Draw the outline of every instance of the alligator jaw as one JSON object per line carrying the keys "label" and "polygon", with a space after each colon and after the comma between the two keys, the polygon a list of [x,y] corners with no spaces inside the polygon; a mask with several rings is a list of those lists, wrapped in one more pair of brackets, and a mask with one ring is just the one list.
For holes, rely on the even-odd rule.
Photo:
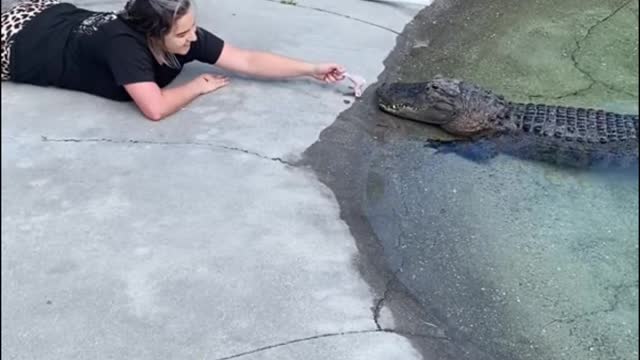
{"label": "alligator jaw", "polygon": [[379,105],[380,109],[390,114],[402,117],[402,115],[400,112],[400,106],[396,105],[389,105],[385,103],[380,102]]}
{"label": "alligator jaw", "polygon": [[379,94],[378,97],[378,105],[381,110],[387,113],[398,117],[407,119],[420,121],[420,119],[413,118],[406,115],[406,114],[411,112],[409,107],[404,106],[400,104],[395,104],[389,101],[383,96]]}
{"label": "alligator jaw", "polygon": [[399,109],[400,108],[399,104],[393,102],[390,96],[390,92],[389,90],[391,85],[387,83],[382,83],[376,90],[376,95],[378,104],[380,109],[393,115],[401,116]]}
{"label": "alligator jaw", "polygon": [[456,113],[457,102],[459,95],[459,89],[456,94],[458,84],[451,80],[438,78],[431,81],[424,82],[410,83],[395,82],[393,83],[382,83],[376,90],[377,101],[379,106],[382,110],[399,117],[433,125],[443,125],[452,121]]}

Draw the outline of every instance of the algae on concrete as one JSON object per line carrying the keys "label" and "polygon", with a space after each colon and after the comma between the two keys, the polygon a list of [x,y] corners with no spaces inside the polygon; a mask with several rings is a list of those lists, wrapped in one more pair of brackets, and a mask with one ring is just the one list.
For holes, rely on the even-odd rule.
{"label": "algae on concrete", "polygon": [[512,2],[504,1],[482,1],[478,4],[465,3],[455,10],[458,14],[454,17],[436,20],[428,33],[417,34],[416,44],[403,61],[404,67],[398,70],[399,79],[424,80],[438,74],[461,77],[492,89],[516,101],[528,101],[581,106],[602,106],[612,102],[638,102],[638,1],[569,0],[565,1],[537,0]]}

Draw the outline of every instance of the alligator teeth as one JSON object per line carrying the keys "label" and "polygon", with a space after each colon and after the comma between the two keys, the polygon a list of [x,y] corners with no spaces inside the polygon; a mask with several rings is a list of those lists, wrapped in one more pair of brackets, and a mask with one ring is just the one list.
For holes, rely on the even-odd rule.
{"label": "alligator teeth", "polygon": [[397,105],[381,104],[381,106],[384,110],[391,111],[398,111],[400,108],[401,107]]}

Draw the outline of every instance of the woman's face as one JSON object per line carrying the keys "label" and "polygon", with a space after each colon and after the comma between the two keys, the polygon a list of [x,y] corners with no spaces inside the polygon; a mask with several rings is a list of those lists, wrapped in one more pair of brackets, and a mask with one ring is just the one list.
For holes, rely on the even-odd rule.
{"label": "woman's face", "polygon": [[191,43],[197,40],[196,30],[195,15],[191,7],[186,13],[175,21],[169,33],[164,38],[164,45],[167,51],[171,53],[183,55],[187,54],[190,49]]}

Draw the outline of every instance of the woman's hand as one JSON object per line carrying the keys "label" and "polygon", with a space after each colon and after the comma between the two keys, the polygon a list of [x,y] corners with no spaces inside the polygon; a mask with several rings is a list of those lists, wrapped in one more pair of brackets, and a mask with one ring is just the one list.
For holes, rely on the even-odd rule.
{"label": "woman's hand", "polygon": [[334,83],[340,81],[344,79],[345,68],[337,64],[328,63],[326,64],[313,64],[312,69],[311,76],[319,80],[329,83]]}
{"label": "woman's hand", "polygon": [[200,95],[206,94],[212,92],[221,88],[229,84],[228,78],[221,76],[209,74],[202,74],[197,77],[191,81],[191,85],[196,89]]}

